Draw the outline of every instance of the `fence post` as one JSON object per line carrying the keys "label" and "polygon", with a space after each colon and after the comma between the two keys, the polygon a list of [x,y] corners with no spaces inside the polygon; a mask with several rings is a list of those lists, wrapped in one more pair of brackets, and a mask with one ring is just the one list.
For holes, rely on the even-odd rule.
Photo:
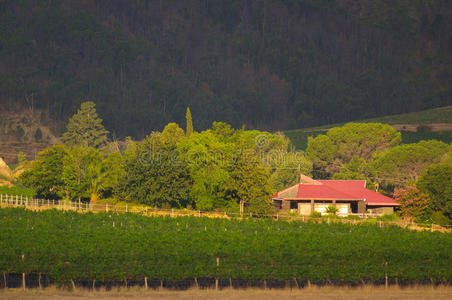
{"label": "fence post", "polygon": [[385,287],[387,290],[388,286],[388,281],[387,268],[388,264],[386,260],[385,265]]}
{"label": "fence post", "polygon": [[106,208],[105,209],[107,213],[108,211],[108,203],[106,203]]}
{"label": "fence post", "polygon": [[128,204],[126,204],[126,212],[128,212]]}

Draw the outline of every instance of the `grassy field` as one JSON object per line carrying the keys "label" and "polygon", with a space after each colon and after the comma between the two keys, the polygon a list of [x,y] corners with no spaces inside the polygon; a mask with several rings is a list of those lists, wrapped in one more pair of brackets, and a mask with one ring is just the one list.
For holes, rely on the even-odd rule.
{"label": "grassy field", "polygon": [[[357,120],[353,122],[359,122],[368,123],[372,122],[383,123],[392,125],[401,124],[412,124],[425,125],[439,123],[452,123],[452,106],[444,107],[427,110],[419,112],[395,115],[363,120]],[[305,150],[307,146],[307,141],[309,136],[315,137],[320,134],[325,134],[328,129],[330,128],[344,125],[346,123],[337,123],[316,127],[290,130],[283,132],[291,141],[294,146],[297,150]],[[452,143],[452,131],[433,132],[425,129],[422,129],[418,131],[402,131],[402,143],[413,143],[421,140],[436,139],[448,143]]]}

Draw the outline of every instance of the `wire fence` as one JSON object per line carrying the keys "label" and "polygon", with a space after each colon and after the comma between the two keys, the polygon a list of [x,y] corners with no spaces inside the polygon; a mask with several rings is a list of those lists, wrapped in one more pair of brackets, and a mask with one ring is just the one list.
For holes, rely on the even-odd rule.
{"label": "wire fence", "polygon": [[[270,214],[258,214],[250,212],[246,213],[236,212],[221,212],[183,209],[166,209],[142,205],[130,204],[93,203],[59,200],[40,199],[32,197],[20,195],[16,195],[0,194],[0,208],[7,207],[23,207],[23,208],[37,211],[50,209],[54,209],[66,211],[75,211],[83,213],[91,212],[135,213],[147,216],[163,216],[178,217],[187,216],[236,219],[251,218],[272,218],[276,220],[288,221],[317,222],[359,224],[368,219],[374,219],[382,216],[382,214],[366,213],[352,213],[345,215],[338,215],[323,217],[317,217],[307,216],[286,212]],[[409,229],[448,232],[452,231],[452,225],[428,223],[418,223],[411,220],[402,219],[397,221],[376,220],[376,225],[383,227],[393,225]]]}
{"label": "wire fence", "polygon": [[159,290],[159,289],[180,290],[185,290],[194,288],[203,289],[216,289],[214,290],[255,288],[262,289],[300,289],[313,286],[345,286],[352,287],[369,285],[376,286],[398,286],[402,287],[414,284],[431,286],[448,285],[452,284],[450,279],[435,281],[431,279],[421,280],[406,280],[387,276],[379,280],[360,279],[353,281],[349,281],[329,279],[311,280],[305,278],[281,279],[251,279],[229,278],[200,277],[188,278],[177,280],[166,280],[150,278],[146,277],[142,278],[126,278],[122,280],[110,280],[70,279],[65,284],[57,283],[49,274],[41,273],[33,274],[17,273],[0,273],[0,289],[43,289],[54,286],[65,287],[74,291],[81,289],[86,290],[97,290],[102,289],[106,290],[135,288]]}

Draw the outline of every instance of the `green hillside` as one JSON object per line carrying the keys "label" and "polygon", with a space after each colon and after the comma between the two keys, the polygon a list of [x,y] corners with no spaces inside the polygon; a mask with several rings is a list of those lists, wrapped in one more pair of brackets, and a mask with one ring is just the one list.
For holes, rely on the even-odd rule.
{"label": "green hillside", "polygon": [[[452,143],[452,130],[443,125],[446,128],[442,131],[438,123],[450,123],[452,129],[452,106],[448,106],[411,113],[393,115],[377,118],[353,121],[366,123],[373,122],[383,123],[392,125],[402,132],[402,143],[413,143],[422,140],[436,139],[448,143]],[[306,150],[308,137],[310,136],[314,137],[320,134],[324,134],[330,128],[344,125],[346,123],[337,123],[318,127],[296,129],[283,132],[291,141],[297,150]],[[408,130],[411,126],[403,126],[405,125],[415,125],[415,130]]]}
{"label": "green hillside", "polygon": [[81,103],[88,100],[95,102],[106,127],[117,139],[129,136],[139,139],[171,122],[185,124],[185,108],[191,107],[195,131],[209,128],[213,121],[224,121],[236,128],[246,127],[264,130],[285,130],[409,112],[452,104],[452,1],[299,0],[125,1],[51,1],[5,0],[0,2],[0,110],[44,110],[62,128]]}

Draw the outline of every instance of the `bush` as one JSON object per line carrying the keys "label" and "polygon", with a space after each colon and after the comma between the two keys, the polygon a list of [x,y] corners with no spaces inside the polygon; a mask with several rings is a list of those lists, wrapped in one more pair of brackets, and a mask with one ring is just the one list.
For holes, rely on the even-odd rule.
{"label": "bush", "polygon": [[396,214],[385,214],[376,218],[378,219],[376,220],[387,222],[393,222],[399,220],[399,216]]}
{"label": "bush", "polygon": [[326,210],[326,211],[328,214],[332,214],[334,215],[338,212],[338,208],[337,207],[333,205],[329,205]]}
{"label": "bush", "polygon": [[432,213],[431,218],[434,224],[441,225],[451,225],[451,222],[449,218],[443,214],[444,213],[440,211],[436,211]]}
{"label": "bush", "polygon": [[322,214],[321,213],[317,211],[313,211],[310,216],[312,218],[321,218],[322,216]]}
{"label": "bush", "polygon": [[21,125],[17,125],[15,131],[15,135],[17,139],[18,140],[22,140],[23,136],[24,138],[25,132]]}
{"label": "bush", "polygon": [[35,141],[38,142],[42,140],[42,132],[40,128],[37,128],[34,135]]}

